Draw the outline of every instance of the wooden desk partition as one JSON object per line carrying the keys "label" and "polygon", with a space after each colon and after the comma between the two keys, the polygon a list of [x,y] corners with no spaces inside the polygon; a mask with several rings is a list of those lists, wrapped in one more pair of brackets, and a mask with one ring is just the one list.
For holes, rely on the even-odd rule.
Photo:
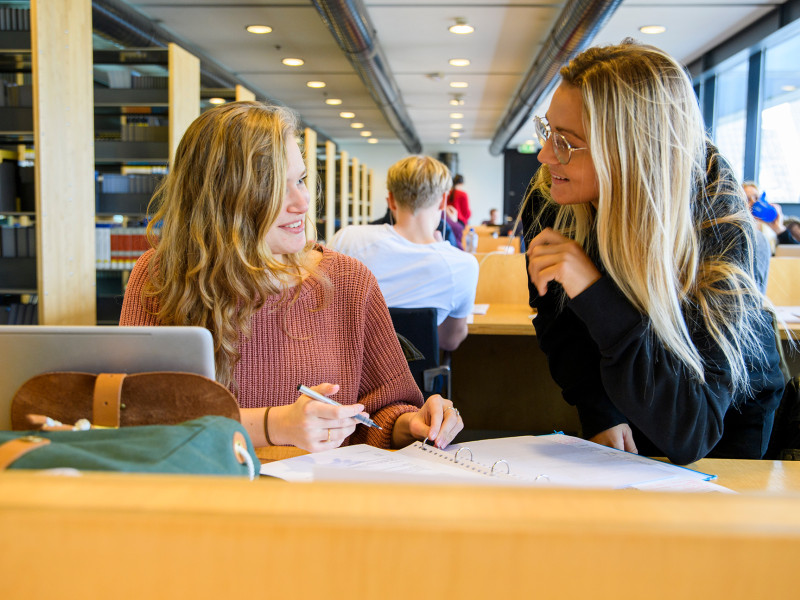
{"label": "wooden desk partition", "polygon": [[224,478],[103,474],[63,477],[26,472],[0,474],[0,539],[4,540],[1,565],[4,598],[118,599],[163,598],[347,598],[392,600],[396,598],[620,598],[621,590],[631,599],[722,598],[729,600],[760,598],[793,598],[797,596],[796,559],[800,550],[800,497],[795,494],[683,494],[479,486],[321,483],[295,484],[265,479],[254,482]]}
{"label": "wooden desk partition", "polygon": [[[479,233],[477,251],[483,253],[502,251],[509,253],[520,253],[520,241],[519,237],[514,237],[504,236],[494,237],[491,235],[480,235]],[[507,248],[511,248],[510,252]],[[464,235],[466,236],[466,231]]]}
{"label": "wooden desk partition", "polygon": [[481,304],[487,303],[514,304],[527,304],[528,300],[527,277],[524,254],[476,253],[480,266],[480,270],[475,302]]}
{"label": "wooden desk partition", "polygon": [[770,261],[770,266],[768,274],[766,296],[777,306],[795,306],[800,305],[800,257],[790,257],[773,257]]}

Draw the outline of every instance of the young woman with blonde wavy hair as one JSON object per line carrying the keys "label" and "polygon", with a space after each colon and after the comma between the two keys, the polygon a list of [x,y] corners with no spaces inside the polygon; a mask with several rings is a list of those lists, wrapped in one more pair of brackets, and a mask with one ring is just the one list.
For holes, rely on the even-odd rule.
{"label": "young woman with blonde wavy hair", "polygon": [[[290,110],[254,102],[235,102],[208,110],[189,126],[179,145],[170,170],[150,204],[155,211],[147,231],[153,247],[139,259],[129,278],[120,325],[190,325],[207,327],[215,340],[216,378],[236,394],[244,424],[255,445],[292,445],[313,451],[335,448],[344,443],[366,443],[383,447],[400,447],[427,437],[444,448],[464,425],[452,402],[434,394],[425,403],[404,358],[385,303],[374,276],[360,263],[314,243],[307,215],[310,201],[305,166],[296,138],[297,120]],[[298,393],[299,383],[327,396],[333,396],[342,406],[331,406]],[[357,425],[352,418],[366,410],[381,428]]]}
{"label": "young woman with blonde wavy hair", "polygon": [[691,83],[681,66],[663,51],[628,40],[621,44],[587,49],[562,68],[560,81],[545,118],[534,122],[542,147],[538,157],[542,165],[532,182],[521,214],[526,230],[529,288],[538,340],[566,400],[577,406],[584,435],[598,443],[625,450],[663,456],[683,465],[708,455],[760,459],[767,448],[775,410],[784,386],[771,314],[753,279],[753,226],[743,194],[726,161],[708,141]]}

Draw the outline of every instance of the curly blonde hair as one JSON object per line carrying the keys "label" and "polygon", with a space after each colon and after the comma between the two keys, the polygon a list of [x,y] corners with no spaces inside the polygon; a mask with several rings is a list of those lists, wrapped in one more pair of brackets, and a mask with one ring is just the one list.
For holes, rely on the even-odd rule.
{"label": "curly blonde hair", "polygon": [[314,243],[308,221],[305,229],[310,240],[299,253],[275,259],[266,241],[266,235],[279,215],[286,190],[287,168],[287,144],[294,143],[298,119],[286,108],[248,101],[231,103],[207,110],[190,125],[181,140],[169,172],[154,194],[148,210],[152,215],[147,234],[156,251],[150,263],[149,282],[143,290],[143,300],[163,325],[191,325],[207,327],[214,337],[217,381],[232,386],[234,368],[240,357],[238,349],[240,335],[250,336],[250,317],[262,307],[269,296],[279,295],[283,304],[292,300],[288,290],[302,282],[307,256]]}

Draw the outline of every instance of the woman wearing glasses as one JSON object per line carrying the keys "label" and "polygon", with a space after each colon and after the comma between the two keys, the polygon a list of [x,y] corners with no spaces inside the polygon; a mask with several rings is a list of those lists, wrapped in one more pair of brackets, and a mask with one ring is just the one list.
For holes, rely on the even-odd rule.
{"label": "woman wearing glasses", "polygon": [[539,312],[534,322],[540,344],[566,400],[578,408],[584,435],[595,442],[628,451],[665,457],[683,465],[706,456],[761,458],[767,447],[775,410],[784,386],[770,312],[762,310],[763,299],[753,279],[753,227],[744,198],[725,159],[707,142],[693,87],[678,62],[659,50],[627,40],[620,45],[588,49],[560,70],[562,79],[544,119],[534,121],[542,147],[538,157],[542,165],[532,182],[521,214],[526,230],[530,302]]}

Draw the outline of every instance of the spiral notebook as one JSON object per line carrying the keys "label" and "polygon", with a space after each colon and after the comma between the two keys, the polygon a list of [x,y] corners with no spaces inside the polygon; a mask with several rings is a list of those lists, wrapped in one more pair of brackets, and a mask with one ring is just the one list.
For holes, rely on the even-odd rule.
{"label": "spiral notebook", "polygon": [[665,482],[691,487],[691,482],[705,482],[715,479],[712,475],[610,448],[561,433],[541,436],[524,436],[483,440],[453,445],[444,450],[417,442],[401,450],[393,452],[362,445],[350,446],[264,464],[260,473],[294,481],[376,481],[497,484],[510,485],[609,488],[644,487],[658,483],[663,490],[672,487]]}

